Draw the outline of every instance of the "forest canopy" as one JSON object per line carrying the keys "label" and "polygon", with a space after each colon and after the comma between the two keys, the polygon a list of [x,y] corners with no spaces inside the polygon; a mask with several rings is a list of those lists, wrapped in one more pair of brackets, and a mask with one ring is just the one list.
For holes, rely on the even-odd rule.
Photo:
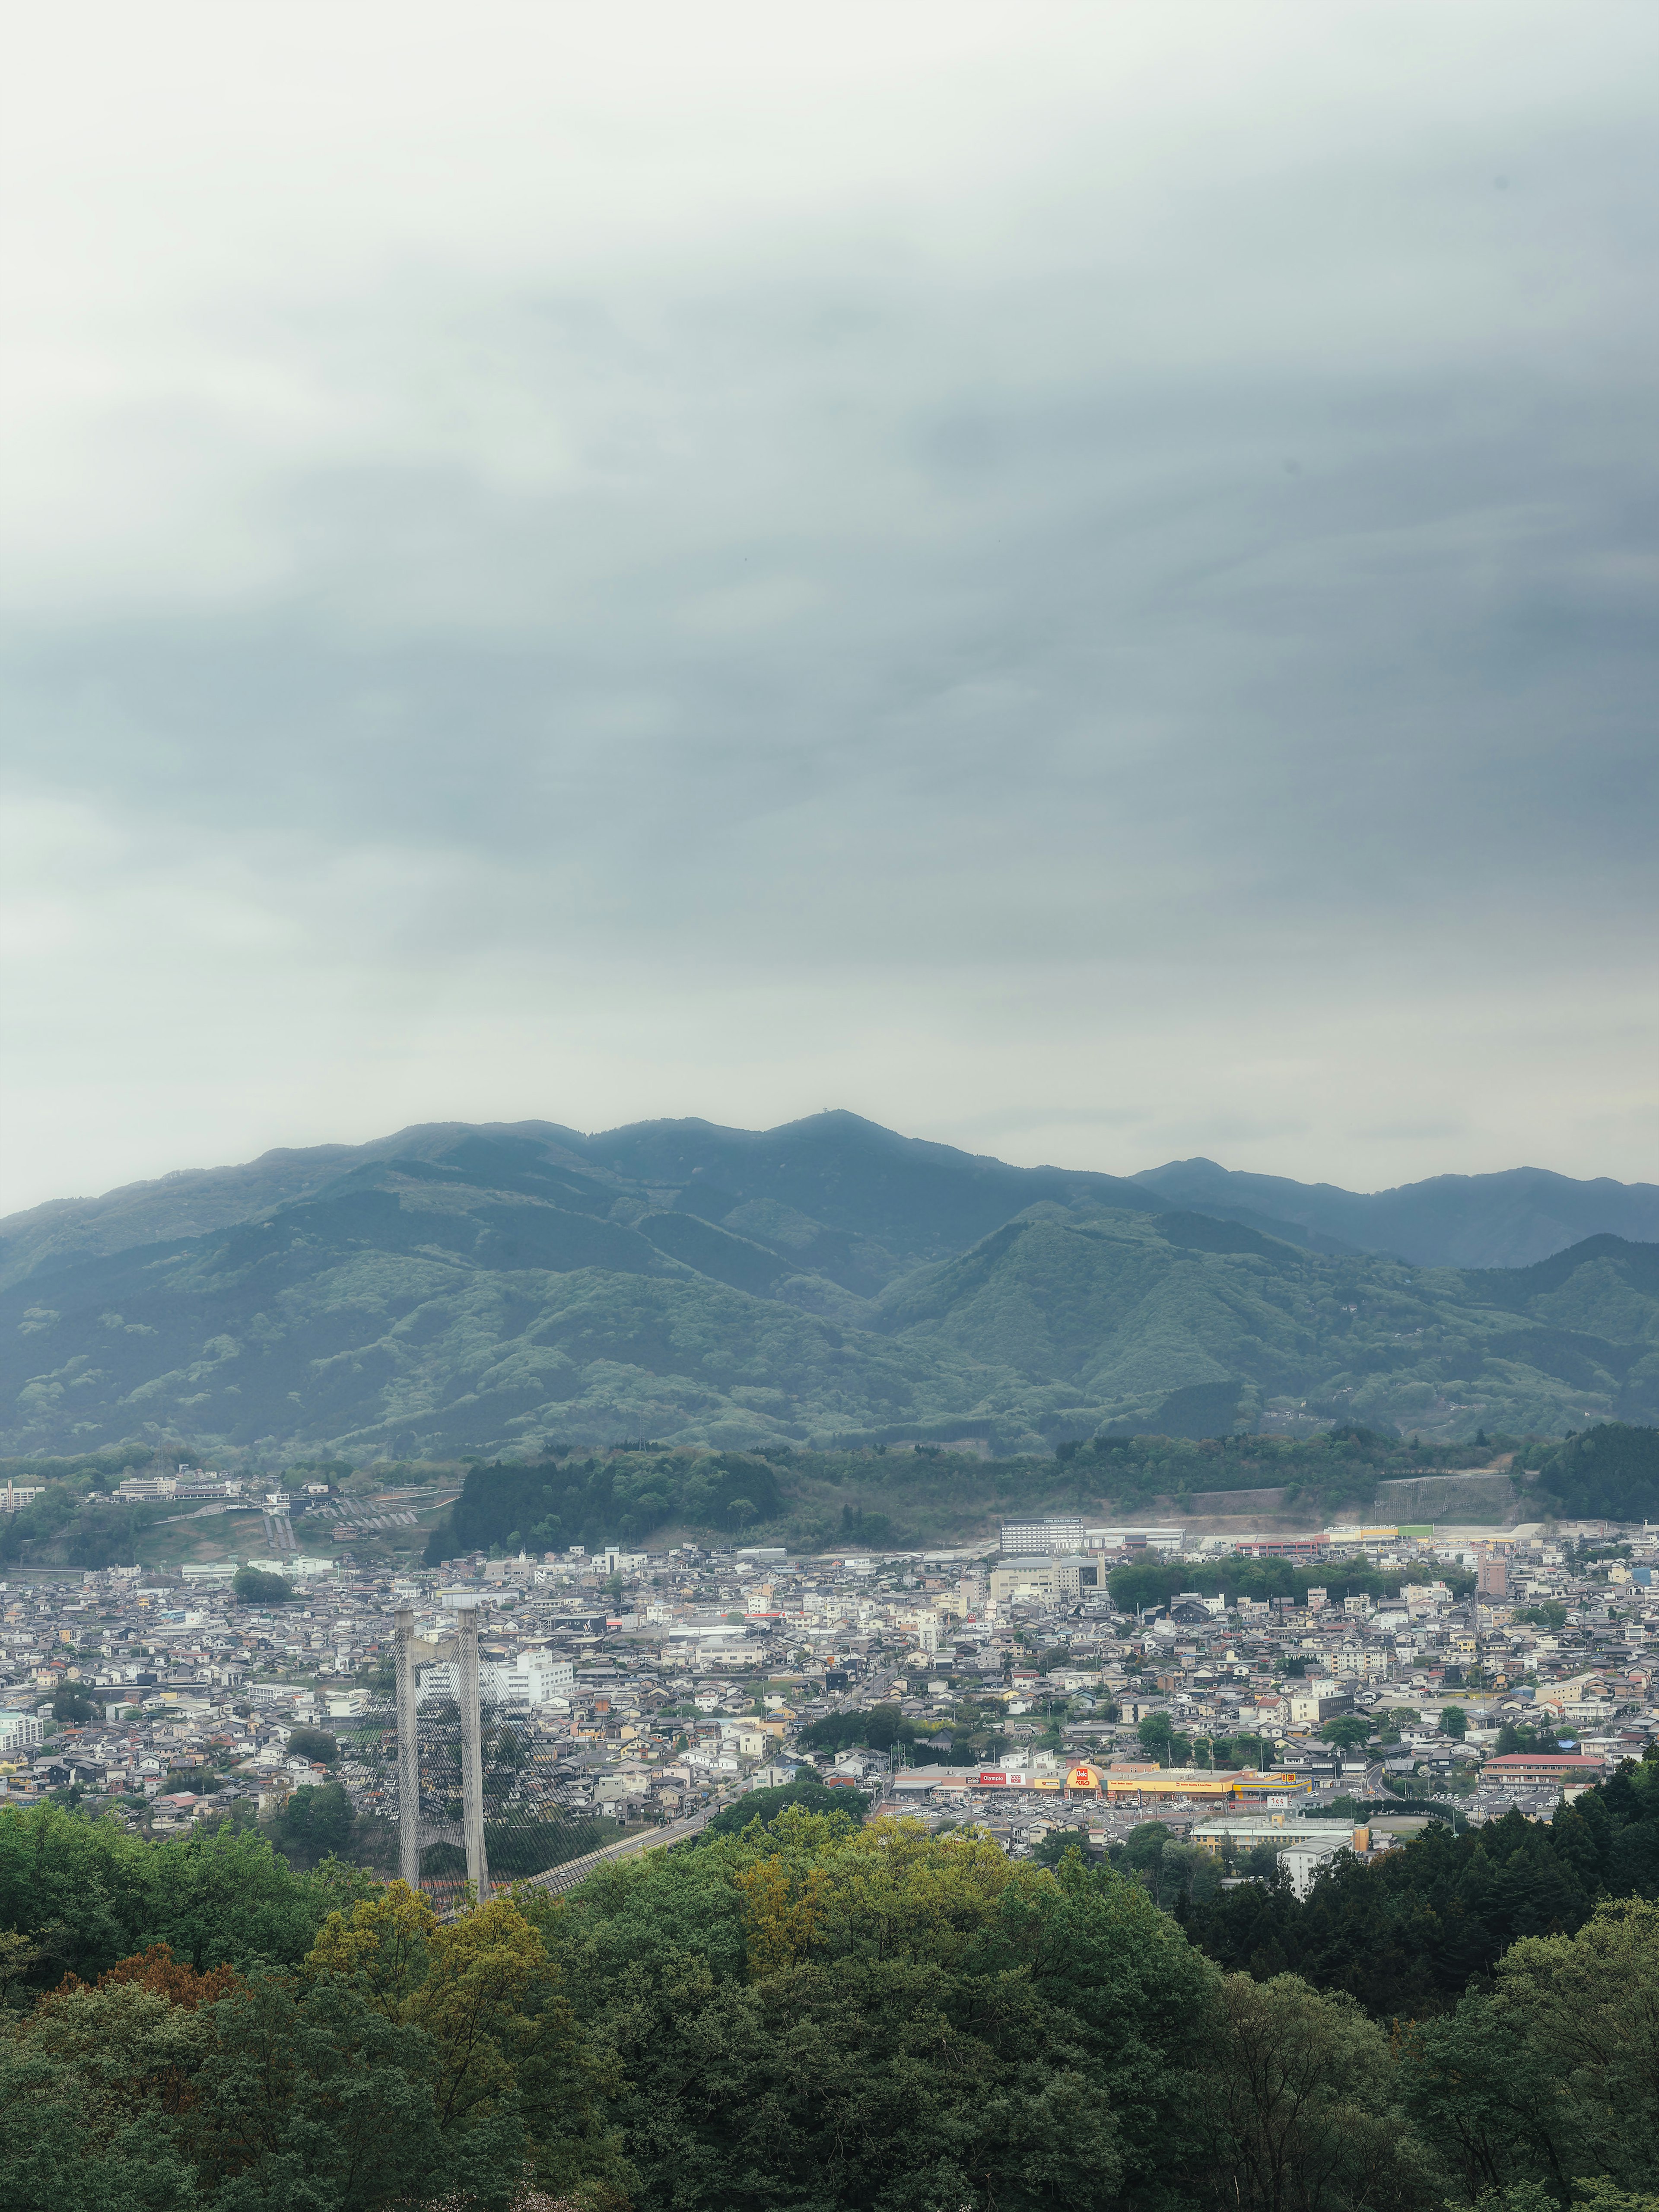
{"label": "forest canopy", "polygon": [[611,1543],[637,1543],[669,1522],[737,1540],[750,1525],[775,1517],[781,1507],[776,1477],[765,1459],[738,1454],[654,1454],[636,1451],[614,1455],[550,1458],[531,1465],[495,1464],[471,1467],[448,1517],[435,1528],[425,1551],[429,1565],[476,1549],[564,1550],[575,1544],[592,1552]]}
{"label": "forest canopy", "polygon": [[256,1838],[222,1833],[152,1844],[53,1808],[1,1811],[0,2118],[8,2212],[379,2212],[445,2199],[505,2212],[531,2190],[605,2212],[1653,2212],[1648,2183],[1659,2165],[1659,1759],[1649,1759],[1538,1825],[1515,1817],[1462,1837],[1439,1826],[1371,1865],[1342,1854],[1297,1901],[1270,1862],[1224,1892],[1216,1863],[1151,1822],[1103,1864],[1060,1837],[1044,1863],[1013,1860],[972,1826],[941,1834],[823,1799],[754,1802],[743,1826],[610,1864],[560,1898],[527,1887],[440,1921],[424,1897],[331,1860],[298,1874]]}
{"label": "forest canopy", "polygon": [[1659,1428],[1604,1422],[1565,1439],[1543,1460],[1540,1480],[1561,1518],[1591,1517],[1626,1521],[1659,1519]]}

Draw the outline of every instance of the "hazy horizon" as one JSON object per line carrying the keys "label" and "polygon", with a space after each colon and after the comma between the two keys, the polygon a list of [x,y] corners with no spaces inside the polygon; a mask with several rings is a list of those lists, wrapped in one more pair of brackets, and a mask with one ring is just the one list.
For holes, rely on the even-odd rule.
{"label": "hazy horizon", "polygon": [[971,0],[799,15],[770,7],[362,6],[332,16],[184,0],[157,18],[100,1],[15,26],[0,173],[7,503],[0,514],[1,1212],[287,1146],[363,1142],[417,1121],[555,1119],[598,1130],[677,1112],[765,1127],[840,1103],[890,1127],[1011,1160],[1127,1174],[1187,1158],[1357,1190],[1532,1164],[1583,1179],[1659,1180],[1654,608],[1659,16],[1626,0],[1571,14],[1526,0],[1012,10]]}

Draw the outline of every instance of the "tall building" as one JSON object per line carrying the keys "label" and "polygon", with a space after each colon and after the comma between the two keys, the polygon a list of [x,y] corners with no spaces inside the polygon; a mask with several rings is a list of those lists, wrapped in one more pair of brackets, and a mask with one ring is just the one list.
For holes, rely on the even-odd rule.
{"label": "tall building", "polygon": [[1004,1554],[1035,1553],[1046,1554],[1076,1553],[1085,1549],[1085,1526],[1081,1519],[1001,1524],[1000,1549]]}

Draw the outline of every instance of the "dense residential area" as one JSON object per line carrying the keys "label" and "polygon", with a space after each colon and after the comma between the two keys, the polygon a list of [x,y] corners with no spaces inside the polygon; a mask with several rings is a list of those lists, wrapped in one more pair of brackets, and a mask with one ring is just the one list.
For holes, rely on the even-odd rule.
{"label": "dense residential area", "polygon": [[[407,1604],[434,1650],[447,1631],[445,1592],[480,1593],[484,1696],[532,1741],[548,1802],[635,1828],[805,1771],[875,1792],[884,1804],[929,1820],[974,1819],[1016,1854],[1060,1825],[1116,1840],[1153,1817],[1176,1836],[1222,1814],[1285,1826],[1337,1805],[1385,1849],[1400,1814],[1476,1824],[1514,1808],[1535,1819],[1643,1753],[1658,1733],[1659,1530],[1587,1524],[1492,1530],[1332,1529],[1318,1539],[1188,1539],[1182,1528],[1092,1528],[1080,1521],[1004,1524],[999,1550],[883,1553],[860,1548],[799,1558],[771,1547],[470,1555],[413,1572],[285,1550],[253,1567],[117,1568],[5,1586],[0,1774],[9,1804],[55,1796],[165,1835],[205,1819],[278,1820],[294,1789],[341,1784],[363,1838],[387,1815],[385,1776],[351,1751],[389,1701],[391,1613]],[[427,1703],[453,1688],[437,1660],[421,1672]]]}

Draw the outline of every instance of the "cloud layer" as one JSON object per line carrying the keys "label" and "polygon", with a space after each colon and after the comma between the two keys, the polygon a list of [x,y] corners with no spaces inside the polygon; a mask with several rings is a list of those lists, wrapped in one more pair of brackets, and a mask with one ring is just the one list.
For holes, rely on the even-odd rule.
{"label": "cloud layer", "polygon": [[1654,1051],[1655,129],[1659,24],[1643,7],[1178,5],[1152,10],[720,7],[395,9],[370,1],[346,13],[175,7],[156,25],[111,5],[27,33],[5,143],[8,506],[0,520],[9,1205],[285,1143],[359,1138],[417,1118],[544,1115],[590,1127],[673,1111],[755,1125],[833,1103],[1012,1158],[1127,1170],[1178,1153],[1364,1186],[1528,1160],[1577,1173],[1652,1176],[1659,1112]]}

